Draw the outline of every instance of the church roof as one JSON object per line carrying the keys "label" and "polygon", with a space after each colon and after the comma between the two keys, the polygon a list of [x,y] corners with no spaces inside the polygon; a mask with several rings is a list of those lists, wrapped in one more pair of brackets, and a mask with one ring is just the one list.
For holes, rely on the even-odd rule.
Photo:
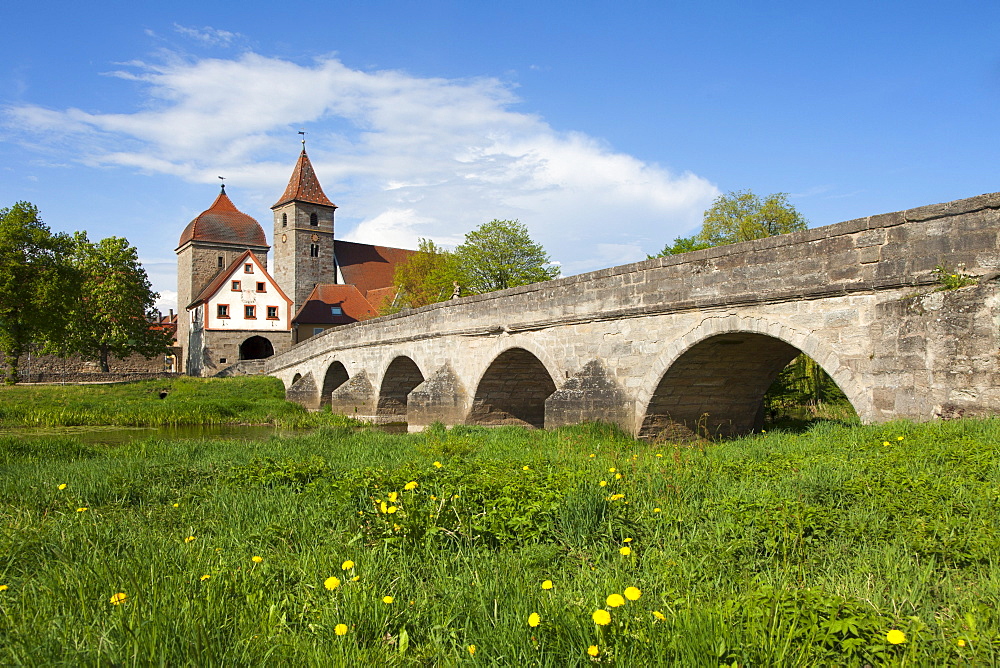
{"label": "church roof", "polygon": [[252,217],[239,211],[226,194],[223,185],[222,191],[210,207],[189,223],[183,231],[178,244],[178,248],[193,240],[252,246],[267,246],[265,234],[259,223]]}
{"label": "church roof", "polygon": [[337,208],[327,197],[323,191],[304,147],[294,168],[285,192],[271,208],[275,208],[293,201],[297,201]]}
{"label": "church roof", "polygon": [[366,294],[370,291],[394,285],[395,268],[413,256],[417,251],[335,240],[334,248],[337,264],[346,283],[356,285],[361,294]]}
{"label": "church roof", "polygon": [[[355,286],[346,284],[316,284],[306,301],[295,316],[293,322],[299,324],[345,324],[376,316],[376,311]],[[341,313],[337,315],[332,314],[331,307],[340,307]]]}

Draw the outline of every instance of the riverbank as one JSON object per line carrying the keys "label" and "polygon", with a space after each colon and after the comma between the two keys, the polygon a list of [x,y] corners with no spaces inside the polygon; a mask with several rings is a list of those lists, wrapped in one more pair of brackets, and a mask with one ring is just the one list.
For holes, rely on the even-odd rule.
{"label": "riverbank", "polygon": [[144,427],[223,424],[272,425],[285,428],[300,428],[353,423],[350,419],[324,412],[309,412],[300,406],[285,400],[283,383],[276,378],[265,376],[250,376],[221,379],[205,379],[182,376],[118,384],[56,385],[28,385],[0,386],[0,427],[45,427],[99,425]]}
{"label": "riverbank", "polygon": [[825,422],[801,433],[768,433],[726,442],[686,446],[638,442],[608,426],[586,425],[549,432],[461,427],[398,435],[357,428],[321,428],[310,435],[253,442],[146,440],[113,448],[84,445],[71,438],[0,440],[0,663],[80,664],[146,662],[252,665],[476,665],[734,665],[994,665],[1000,661],[1000,530],[996,522],[1000,493],[1000,420],[848,427]]}

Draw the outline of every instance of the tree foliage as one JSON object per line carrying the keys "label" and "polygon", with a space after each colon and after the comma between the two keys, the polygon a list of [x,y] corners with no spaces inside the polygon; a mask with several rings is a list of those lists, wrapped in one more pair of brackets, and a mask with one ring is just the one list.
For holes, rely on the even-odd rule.
{"label": "tree foliage", "polygon": [[773,193],[762,199],[750,190],[729,192],[716,198],[709,209],[704,212],[702,228],[698,233],[690,237],[678,237],[653,257],[660,257],[787,233],[807,229],[807,221],[787,200],[787,193]]}
{"label": "tree foliage", "polygon": [[418,251],[406,262],[396,267],[394,283],[397,289],[397,296],[394,306],[382,313],[395,311],[402,307],[416,308],[447,299],[453,294],[456,281],[460,286],[463,279],[461,268],[454,254],[437,245],[432,240],[421,238],[419,242]]}
{"label": "tree foliage", "polygon": [[454,253],[462,270],[465,282],[462,287],[474,293],[483,293],[551,279],[559,276],[559,268],[551,266],[549,256],[542,246],[532,240],[525,226],[517,220],[493,220],[466,234],[463,243],[457,246]]}
{"label": "tree foliage", "polygon": [[730,192],[717,198],[709,209],[705,211],[702,229],[697,238],[710,246],[724,245],[807,229],[807,221],[787,200],[787,193],[774,193],[767,196],[762,200],[750,190]]}
{"label": "tree foliage", "polygon": [[99,362],[103,372],[109,372],[109,356],[125,357],[135,352],[148,357],[167,352],[171,339],[171,332],[149,326],[156,317],[155,301],[159,294],[152,291],[147,275],[139,261],[137,250],[122,237],[109,237],[95,243],[89,241],[85,233],[76,233],[71,261],[81,280],[80,289],[81,295],[58,350],[64,353],[75,353],[87,360]]}
{"label": "tree foliage", "polygon": [[53,234],[41,220],[36,207],[28,202],[18,202],[13,207],[0,209],[0,349],[7,367],[7,383],[15,383],[20,379],[19,358],[33,347],[58,354],[80,354],[84,359],[99,361],[103,370],[108,371],[108,355],[123,357],[135,352],[148,356],[165,352],[170,343],[170,332],[150,328],[156,298],[136,251],[125,239],[113,237],[92,244],[83,232],[75,235]]}
{"label": "tree foliage", "polygon": [[40,218],[34,205],[22,201],[9,208],[0,208],[0,348],[7,366],[6,382],[15,384],[20,378],[18,361],[20,356],[28,351],[31,344],[58,340],[68,321],[72,304],[78,302],[74,269],[66,260],[72,246],[72,239],[65,234],[53,234]]}

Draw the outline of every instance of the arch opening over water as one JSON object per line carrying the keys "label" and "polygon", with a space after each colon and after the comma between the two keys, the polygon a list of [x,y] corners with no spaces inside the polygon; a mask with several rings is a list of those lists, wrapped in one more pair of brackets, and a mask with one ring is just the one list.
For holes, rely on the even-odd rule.
{"label": "arch opening over water", "polygon": [[326,406],[331,404],[331,395],[336,389],[348,381],[349,375],[344,365],[337,360],[330,364],[325,372],[320,393],[320,406]]}
{"label": "arch opening over water", "polygon": [[250,337],[242,342],[239,349],[240,360],[252,360],[269,358],[274,355],[274,351],[272,343],[266,338],[258,335]]}
{"label": "arch opening over water", "polygon": [[690,436],[692,432],[703,437],[728,437],[742,435],[764,426],[764,396],[784,368],[803,351],[779,338],[753,332],[732,332],[706,338],[682,353],[670,366],[660,380],[649,402],[639,432],[639,438],[678,437]]}
{"label": "arch opening over water", "polygon": [[474,398],[472,408],[466,420],[467,424],[491,425],[518,425],[544,428],[545,400],[556,391],[556,387],[547,369],[535,355],[522,348],[511,348],[495,358],[480,380]]}
{"label": "arch opening over water", "polygon": [[383,419],[391,421],[405,421],[407,413],[407,398],[411,391],[426,380],[419,368],[413,360],[405,356],[400,356],[392,360],[383,377],[376,409],[376,415]]}

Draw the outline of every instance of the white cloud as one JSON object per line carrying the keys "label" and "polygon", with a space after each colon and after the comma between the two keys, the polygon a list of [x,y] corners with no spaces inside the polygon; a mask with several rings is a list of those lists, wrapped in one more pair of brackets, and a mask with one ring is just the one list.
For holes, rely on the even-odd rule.
{"label": "white cloud", "polygon": [[[338,231],[343,239],[415,247],[417,237],[429,237],[446,244],[459,243],[465,232],[493,218],[520,219],[568,274],[641,259],[697,225],[702,212],[719,192],[708,180],[690,173],[673,173],[661,166],[613,150],[603,142],[579,132],[558,132],[541,118],[511,109],[518,100],[509,86],[494,78],[459,79],[421,78],[398,71],[355,71],[330,56],[305,65],[247,52],[238,58],[171,59],[155,64],[136,62],[119,75],[140,85],[145,98],[132,113],[96,113],[75,109],[55,110],[26,105],[6,109],[6,124],[48,147],[59,146],[88,166],[117,166],[209,184],[225,174],[232,198],[269,229],[269,211],[250,209],[252,203],[273,201],[282,191],[295,157],[294,132],[305,126],[313,163],[329,197],[338,204]],[[200,40],[232,40],[232,32],[177,27],[180,32]],[[188,222],[177,220],[178,232]]]}
{"label": "white cloud", "polygon": [[205,45],[218,46],[228,46],[241,37],[240,33],[235,33],[223,30],[219,30],[211,27],[195,28],[183,26],[175,23],[173,27],[176,32],[184,36],[192,39]]}

